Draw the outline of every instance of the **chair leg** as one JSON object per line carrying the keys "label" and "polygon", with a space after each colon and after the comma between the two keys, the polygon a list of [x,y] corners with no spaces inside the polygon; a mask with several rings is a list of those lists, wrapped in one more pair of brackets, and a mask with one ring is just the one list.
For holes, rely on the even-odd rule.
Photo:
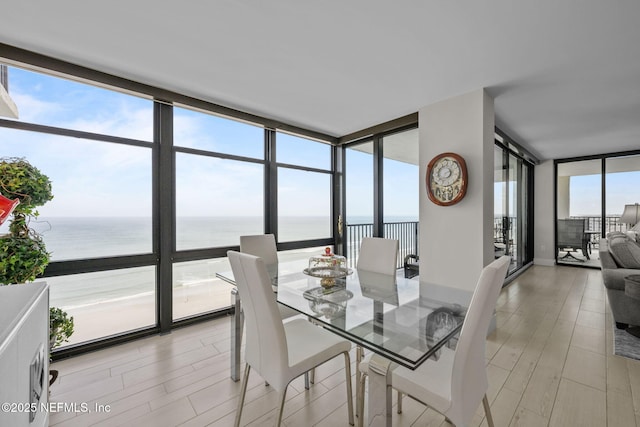
{"label": "chair leg", "polygon": [[[359,366],[364,356],[364,349],[360,346],[356,346],[356,365],[355,363],[356,369],[356,398],[357,400],[361,391],[360,386],[361,378],[361,374]],[[358,405],[356,405],[356,416],[360,417],[363,415],[358,411],[360,411]]]}
{"label": "chair leg", "polygon": [[247,387],[250,370],[250,365],[245,363],[245,368],[242,380],[241,387],[240,395],[239,397],[234,426],[239,427],[241,418],[244,401]]}
{"label": "chair leg", "polygon": [[483,404],[486,416],[488,427],[494,427],[494,424],[491,412],[490,407],[486,393],[483,398]]}
{"label": "chair leg", "polygon": [[352,381],[351,375],[350,364],[350,357],[348,352],[344,352],[345,364],[345,368],[347,393],[348,415],[349,423],[352,427],[354,424],[353,398],[351,381]]}
{"label": "chair leg", "polygon": [[366,374],[362,373],[360,377],[359,383],[358,387],[359,391],[357,394],[357,411],[359,415],[358,420],[358,427],[363,427],[364,417],[364,395],[366,383]]}
{"label": "chair leg", "polygon": [[279,427],[281,424],[282,419],[283,415],[283,411],[286,395],[286,390],[288,386],[287,384],[284,389],[280,395],[280,402],[277,415],[277,419],[276,426]]}
{"label": "chair leg", "polygon": [[315,382],[315,368],[312,368],[312,369],[304,374],[304,385],[306,390],[309,390],[310,386],[310,384],[314,384]]}
{"label": "chair leg", "polygon": [[398,391],[397,392],[397,413],[400,414],[402,413],[402,402],[403,396],[402,392]]}

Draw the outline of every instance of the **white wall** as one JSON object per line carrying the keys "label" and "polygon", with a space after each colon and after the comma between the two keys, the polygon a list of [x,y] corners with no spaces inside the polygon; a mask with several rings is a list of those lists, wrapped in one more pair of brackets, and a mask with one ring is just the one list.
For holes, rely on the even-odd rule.
{"label": "white wall", "polygon": [[[420,279],[422,285],[432,284],[449,286],[473,291],[482,268],[494,260],[493,239],[493,217],[494,107],[493,100],[481,89],[476,91],[443,101],[423,108],[419,111],[420,171]],[[433,157],[444,152],[454,152],[466,159],[469,181],[466,197],[456,205],[445,207],[436,205],[427,198],[425,178],[426,166]]]}
{"label": "white wall", "polygon": [[552,160],[548,160],[540,164],[535,167],[534,222],[534,264],[551,266],[555,264],[554,231],[554,191],[553,187],[554,179],[554,169]]}

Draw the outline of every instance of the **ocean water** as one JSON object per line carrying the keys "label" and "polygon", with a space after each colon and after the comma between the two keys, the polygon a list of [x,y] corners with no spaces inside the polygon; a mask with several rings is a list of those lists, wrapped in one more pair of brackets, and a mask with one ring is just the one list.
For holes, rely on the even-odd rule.
{"label": "ocean water", "polygon": [[[150,218],[130,217],[99,217],[83,218],[61,217],[41,217],[36,221],[32,221],[30,226],[41,234],[53,261],[62,261],[148,253],[152,252],[152,226]],[[45,278],[51,287],[51,304],[66,309],[88,307],[106,302],[116,302],[143,296],[152,296],[155,292],[155,267],[151,266]],[[183,217],[176,220],[176,249],[180,250],[239,245],[239,235],[263,233],[263,217]],[[182,286],[210,286],[216,272],[229,270],[228,260],[220,259],[175,263],[173,275],[174,288]],[[279,223],[280,241],[287,241],[324,238],[331,235],[331,225],[327,217],[282,217]],[[307,257],[316,249],[299,250],[300,254],[288,254],[286,258]],[[371,223],[371,219],[366,217],[350,217],[349,224]],[[388,222],[417,220],[415,218],[396,217],[386,218]],[[7,233],[7,224],[0,227],[0,233]]]}

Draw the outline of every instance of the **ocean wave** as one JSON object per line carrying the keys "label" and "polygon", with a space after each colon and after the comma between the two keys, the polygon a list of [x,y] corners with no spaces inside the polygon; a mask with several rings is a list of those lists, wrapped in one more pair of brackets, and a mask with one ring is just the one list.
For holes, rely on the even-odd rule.
{"label": "ocean wave", "polygon": [[156,293],[153,291],[144,292],[130,295],[105,299],[89,302],[82,304],[71,305],[61,307],[65,310],[72,310],[84,308],[98,305],[118,302],[130,300],[137,298],[148,296],[152,296]]}

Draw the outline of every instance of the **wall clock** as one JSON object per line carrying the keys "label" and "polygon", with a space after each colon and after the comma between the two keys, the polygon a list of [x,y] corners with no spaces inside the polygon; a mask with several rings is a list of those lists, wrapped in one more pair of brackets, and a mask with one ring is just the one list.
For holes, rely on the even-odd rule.
{"label": "wall clock", "polygon": [[457,154],[448,152],[440,154],[434,157],[429,163],[427,167],[426,178],[427,193],[430,200],[437,205],[442,206],[449,206],[458,203],[465,196],[467,187],[468,180],[466,164],[463,158]]}

